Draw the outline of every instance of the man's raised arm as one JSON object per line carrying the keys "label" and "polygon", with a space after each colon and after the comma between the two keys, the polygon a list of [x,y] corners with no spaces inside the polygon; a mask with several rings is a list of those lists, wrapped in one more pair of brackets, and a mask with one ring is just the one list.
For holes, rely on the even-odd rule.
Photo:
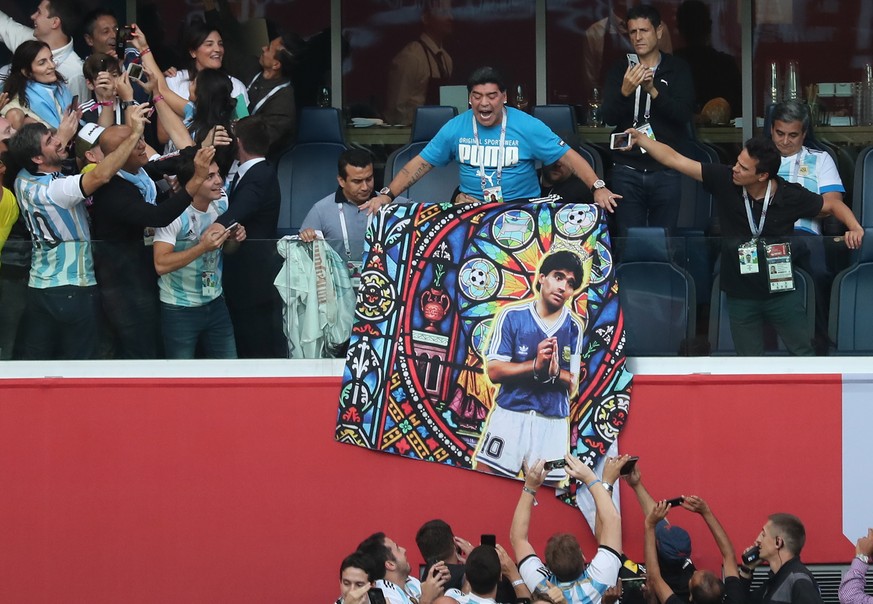
{"label": "man's raised arm", "polygon": [[129,108],[126,117],[132,133],[118,145],[115,150],[106,155],[103,160],[96,164],[95,168],[82,176],[81,184],[82,190],[86,195],[90,195],[100,187],[109,182],[124,165],[143,133],[144,126],[147,121],[146,114],[149,108],[148,103]]}
{"label": "man's raised arm", "polygon": [[564,455],[567,462],[566,470],[569,475],[584,483],[593,497],[596,509],[595,525],[599,534],[598,539],[599,545],[605,546],[620,554],[622,550],[621,518],[612,500],[611,493],[605,488],[592,469],[579,459],[571,455]]}
{"label": "man's raised arm", "polygon": [[633,490],[642,509],[644,517],[649,515],[657,503],[644,486],[641,480],[641,473],[639,467],[639,463],[637,463],[629,474],[625,476],[627,483]]}
{"label": "man's raised arm", "polygon": [[873,528],[871,528],[865,537],[859,538],[856,544],[856,554],[839,587],[839,600],[841,604],[873,604],[873,596],[864,593],[865,578],[869,565],[863,558],[869,560],[873,553]]}
{"label": "man's raised arm", "polygon": [[657,503],[646,517],[645,524],[644,547],[644,555],[646,567],[647,584],[657,597],[659,602],[664,604],[674,593],[661,574],[657,552],[655,528],[660,521],[665,519],[670,506],[664,500]]}
{"label": "man's raised arm", "polygon": [[658,162],[667,167],[675,170],[697,181],[702,181],[702,167],[701,163],[693,160],[682,155],[667,145],[652,139],[634,128],[631,128],[625,131],[630,135],[631,144],[628,149],[635,144],[646,151]]}
{"label": "man's raised arm", "polygon": [[531,511],[534,504],[536,492],[542,485],[545,479],[544,460],[538,460],[535,464],[526,471],[524,485],[512,521],[510,532],[510,540],[515,556],[516,562],[518,563],[536,552],[528,540]]}
{"label": "man's raised arm", "polygon": [[727,534],[718,520],[704,500],[696,496],[688,496],[684,500],[681,506],[690,511],[700,514],[706,523],[718,547],[723,559],[724,576],[738,576],[738,567],[736,561],[736,556],[734,548]]}

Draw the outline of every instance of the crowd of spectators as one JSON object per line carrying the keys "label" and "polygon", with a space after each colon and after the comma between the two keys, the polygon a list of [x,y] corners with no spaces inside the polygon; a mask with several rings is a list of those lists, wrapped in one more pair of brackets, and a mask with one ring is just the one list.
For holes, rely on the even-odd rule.
{"label": "crowd of spectators", "polygon": [[[281,302],[270,282],[282,263],[268,242],[275,239],[279,201],[276,161],[293,140],[297,127],[293,71],[300,49],[299,37],[270,29],[257,62],[227,51],[219,23],[235,25],[213,0],[205,2],[204,20],[189,23],[177,65],[157,62],[171,54],[151,48],[142,27],[122,24],[104,7],[79,16],[75,0],[40,0],[29,28],[0,13],[0,41],[14,51],[0,97],[0,149],[4,154],[3,194],[0,206],[0,358],[155,358],[164,356],[283,357]],[[739,354],[762,354],[761,324],[772,323],[792,354],[813,354],[812,335],[801,325],[800,294],[771,277],[779,267],[757,265],[774,250],[763,238],[782,239],[796,233],[844,235],[849,248],[859,247],[864,232],[842,200],[844,188],[827,153],[804,146],[810,116],[803,105],[788,103],[773,110],[772,144],[746,146],[729,176],[725,167],[719,180],[674,154],[685,144],[694,108],[693,80],[686,62],[665,52],[665,27],[654,6],[638,4],[623,17],[624,35],[635,52],[602,66],[604,89],[603,116],[619,130],[642,132],[629,147],[610,150],[613,164],[608,185],[584,158],[537,119],[509,106],[504,77],[489,67],[478,68],[467,81],[471,109],[447,123],[424,150],[376,193],[372,158],[359,153],[340,159],[337,193],[304,202],[314,206],[299,235],[305,243],[322,234],[348,264],[354,279],[368,217],[438,166],[457,161],[461,183],[452,201],[524,200],[553,192],[614,212],[617,234],[642,225],[676,229],[681,173],[701,181],[717,200],[722,239],[722,289],[726,292],[732,333]],[[451,6],[438,2],[424,5],[422,39],[410,44],[407,54],[424,52],[429,78],[419,78],[426,89],[452,72],[452,62],[440,44],[451,32]],[[796,245],[796,261],[816,276],[817,309],[826,309],[834,267],[824,263],[824,242]],[[205,322],[192,331],[193,347],[173,344],[167,331],[178,333],[182,323]],[[820,311],[816,327],[820,354],[828,349],[826,317]],[[746,184],[737,176],[745,158],[752,162]],[[221,324],[223,346],[209,339],[214,324]],[[232,256],[253,225],[247,236],[258,241],[242,246],[238,262]],[[739,195],[740,187],[749,207],[748,230]],[[84,59],[74,51],[77,40],[90,52]],[[400,104],[407,114],[424,100]],[[170,244],[175,255],[166,263],[164,246]],[[830,213],[839,221],[822,222],[818,216]],[[778,152],[782,164],[767,164]],[[774,205],[767,220],[771,187]]]}
{"label": "crowd of spectators", "polygon": [[[33,14],[31,28],[0,13],[0,41],[14,52],[0,95],[0,152],[4,193],[0,199],[0,303],[2,307],[0,357],[27,359],[249,357],[284,356],[279,299],[271,280],[279,268],[275,246],[280,190],[273,160],[296,130],[296,112],[289,77],[296,47],[294,37],[271,31],[248,86],[224,69],[224,43],[212,2],[204,20],[186,27],[187,64],[159,64],[142,27],[121,24],[111,11],[101,7],[82,17],[74,0],[42,0]],[[249,234],[274,247],[251,242],[224,271],[224,256],[232,257]],[[80,35],[90,53],[83,59],[74,50],[74,37]]]}
{"label": "crowd of spectators", "polygon": [[[449,524],[439,519],[426,521],[414,537],[424,565],[414,574],[406,548],[381,531],[370,536],[341,562],[339,573],[340,596],[335,604],[363,604],[385,602],[393,604],[441,604],[546,602],[568,604],[823,604],[821,591],[813,573],[800,561],[807,534],[801,519],[787,513],[769,514],[753,543],[743,550],[740,560],[730,538],[706,501],[695,494],[657,502],[644,485],[637,458],[628,455],[606,458],[601,476],[570,454],[564,459],[566,472],[581,494],[590,494],[596,507],[596,517],[592,527],[598,547],[589,561],[573,533],[559,533],[549,537],[541,559],[527,537],[538,492],[546,478],[543,459],[526,468],[524,483],[509,529],[510,553],[491,535],[483,535],[479,546],[453,533]],[[624,554],[622,546],[622,521],[613,498],[621,477],[633,491],[644,516],[644,561],[633,561]],[[857,541],[855,556],[839,587],[840,604],[871,604],[873,596],[864,594],[864,582],[873,552],[873,528]],[[721,555],[721,569],[699,570],[693,561],[690,534],[677,523],[689,519],[671,511],[678,508],[697,515],[705,523]],[[758,566],[768,571],[755,573]]]}

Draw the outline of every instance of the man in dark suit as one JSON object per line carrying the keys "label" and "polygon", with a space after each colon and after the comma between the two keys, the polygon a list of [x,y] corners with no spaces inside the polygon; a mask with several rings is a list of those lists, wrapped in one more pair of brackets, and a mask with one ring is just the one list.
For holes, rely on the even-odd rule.
{"label": "man in dark suit", "polygon": [[236,138],[239,167],[228,190],[229,208],[217,221],[226,227],[236,222],[244,224],[247,232],[247,242],[237,253],[225,258],[223,287],[234,328],[237,350],[240,358],[266,358],[287,356],[281,324],[281,299],[272,283],[282,263],[275,246],[280,199],[280,190],[275,168],[265,157],[268,151],[270,138],[266,122],[256,115],[237,121],[234,131]]}

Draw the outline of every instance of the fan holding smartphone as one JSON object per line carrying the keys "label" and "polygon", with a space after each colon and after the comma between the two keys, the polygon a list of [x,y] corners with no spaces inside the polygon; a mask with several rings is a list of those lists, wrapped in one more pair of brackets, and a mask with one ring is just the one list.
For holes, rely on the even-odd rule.
{"label": "fan holding smartphone", "polygon": [[636,5],[628,11],[626,20],[629,41],[633,51],[615,62],[607,73],[601,112],[604,122],[616,125],[610,146],[614,163],[611,186],[624,198],[616,209],[616,218],[620,233],[625,234],[629,227],[651,226],[675,229],[678,220],[681,181],[678,172],[666,169],[636,147],[628,149],[629,142],[623,133],[633,127],[676,149],[688,139],[688,125],[691,121],[695,98],[690,69],[684,61],[660,51],[659,45],[666,32],[658,11],[652,5]]}
{"label": "fan holding smartphone", "polygon": [[375,586],[375,577],[366,569],[370,568],[370,562],[361,552],[355,552],[344,559],[341,564],[340,571],[340,597],[335,604],[385,604],[386,600],[382,590]]}
{"label": "fan holding smartphone", "polygon": [[725,592],[725,584],[720,577],[721,573],[696,569],[690,558],[692,549],[691,539],[687,531],[666,519],[668,512],[675,508],[680,508],[700,515],[709,529],[722,555],[723,576],[727,579],[733,577],[735,581],[739,577],[735,551],[728,536],[707,503],[701,498],[694,495],[656,501],[643,484],[639,467],[636,463],[626,478],[627,484],[633,489],[646,517],[645,526],[645,561],[649,588],[662,604],[667,604],[668,600],[687,600],[692,591],[694,603],[719,604]]}

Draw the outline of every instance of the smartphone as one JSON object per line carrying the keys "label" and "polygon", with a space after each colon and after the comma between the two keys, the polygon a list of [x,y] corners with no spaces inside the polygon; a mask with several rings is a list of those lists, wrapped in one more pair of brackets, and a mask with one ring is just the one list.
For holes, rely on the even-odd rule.
{"label": "smartphone", "polygon": [[618,150],[619,149],[624,149],[630,146],[630,134],[626,132],[621,132],[617,133],[612,133],[610,140],[610,149]]}
{"label": "smartphone", "polygon": [[240,225],[238,222],[234,222],[228,226],[225,230],[225,233],[229,233],[231,237],[235,235],[237,230],[239,229]]}
{"label": "smartphone", "polygon": [[666,503],[672,507],[678,507],[683,501],[684,503],[684,498],[685,497],[682,496],[666,500]]}
{"label": "smartphone", "polygon": [[143,68],[141,64],[135,63],[129,63],[126,68],[126,70],[130,78],[136,80],[141,80],[143,73]]}
{"label": "smartphone", "polygon": [[79,103],[79,95],[74,95],[72,98],[71,102],[67,109],[67,113],[72,113],[77,111]]}
{"label": "smartphone", "polygon": [[133,35],[136,31],[135,25],[125,25],[118,29],[116,37],[116,55],[120,60],[124,58],[126,46],[126,42],[132,39]]}
{"label": "smartphone", "polygon": [[557,459],[555,460],[546,461],[544,465],[544,470],[549,471],[555,469],[564,468],[566,465],[566,459]]}
{"label": "smartphone", "polygon": [[634,53],[628,53],[627,55],[627,59],[630,66],[633,66],[639,64],[640,62],[638,55]]}
{"label": "smartphone", "polygon": [[370,604],[386,604],[386,600],[384,594],[380,588],[372,588],[367,591],[368,596],[368,600]]}
{"label": "smartphone", "polygon": [[628,461],[622,468],[620,472],[621,475],[628,475],[632,473],[639,458],[638,456],[632,456]]}
{"label": "smartphone", "polygon": [[130,40],[136,32],[136,27],[133,23],[129,25],[125,25],[118,31],[119,38],[125,41]]}
{"label": "smartphone", "polygon": [[492,534],[482,534],[480,538],[480,545],[489,545],[495,548],[496,544],[496,535]]}
{"label": "smartphone", "polygon": [[167,193],[171,191],[172,187],[170,183],[165,178],[161,178],[161,179],[154,182],[159,193]]}

